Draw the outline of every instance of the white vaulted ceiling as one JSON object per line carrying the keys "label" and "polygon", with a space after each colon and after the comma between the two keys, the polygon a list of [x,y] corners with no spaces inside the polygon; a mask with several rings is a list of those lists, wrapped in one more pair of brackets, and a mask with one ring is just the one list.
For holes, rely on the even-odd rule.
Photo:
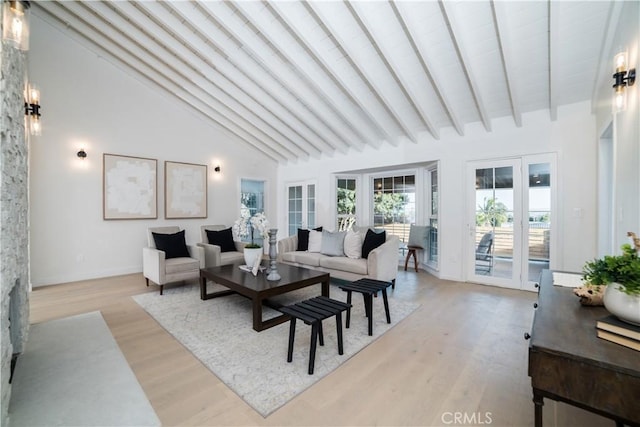
{"label": "white vaulted ceiling", "polygon": [[621,7],[619,2],[570,1],[479,1],[307,1],[34,1],[34,14],[74,32],[89,42],[92,49],[189,106],[215,124],[281,163],[362,150],[366,146],[378,147],[383,141],[396,145],[404,139],[417,143],[427,137],[440,139],[443,129],[449,128],[463,136],[467,124],[479,121],[489,133],[494,119],[509,116],[520,127],[523,113],[546,109],[553,120],[560,105],[593,99],[597,85],[611,73],[602,54],[608,51],[612,32]]}

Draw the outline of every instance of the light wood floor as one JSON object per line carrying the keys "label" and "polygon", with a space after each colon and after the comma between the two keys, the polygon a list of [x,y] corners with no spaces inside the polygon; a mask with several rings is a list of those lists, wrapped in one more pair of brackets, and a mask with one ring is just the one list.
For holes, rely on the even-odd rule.
{"label": "light wood floor", "polygon": [[[255,412],[184,348],[131,299],[131,295],[157,291],[156,287],[147,288],[141,274],[123,276],[37,288],[30,294],[31,324],[99,309],[131,367],[164,425],[232,426],[247,425],[334,425],[339,426],[374,425],[473,425],[518,426],[533,425],[533,407],[530,383],[527,373],[527,344],[522,335],[530,329],[536,295],[528,292],[440,280],[424,272],[417,273],[400,271],[395,291],[391,291],[391,297],[416,301],[422,305],[413,314],[315,385],[266,418]],[[545,425],[580,426],[613,426],[612,422],[576,408],[546,400],[544,408]]]}

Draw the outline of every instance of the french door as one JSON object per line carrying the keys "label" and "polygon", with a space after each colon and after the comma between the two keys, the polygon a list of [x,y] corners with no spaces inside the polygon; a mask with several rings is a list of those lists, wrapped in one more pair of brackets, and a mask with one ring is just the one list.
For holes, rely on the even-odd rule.
{"label": "french door", "polygon": [[466,259],[467,280],[480,283],[519,289],[533,289],[541,270],[550,267],[554,236],[551,228],[555,203],[555,157],[552,153],[519,158],[469,162],[468,169],[469,184],[467,228],[468,232]]}
{"label": "french door", "polygon": [[298,228],[314,228],[316,221],[316,197],[315,190],[316,186],[315,182],[308,181],[306,182],[289,184],[286,189],[287,199],[287,216],[288,220],[287,224],[288,236],[296,235]]}

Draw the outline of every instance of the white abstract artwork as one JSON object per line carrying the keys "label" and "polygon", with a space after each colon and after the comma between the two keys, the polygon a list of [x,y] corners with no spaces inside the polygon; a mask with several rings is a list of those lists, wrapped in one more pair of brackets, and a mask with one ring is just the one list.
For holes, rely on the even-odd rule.
{"label": "white abstract artwork", "polygon": [[182,218],[207,218],[207,165],[201,165],[165,161],[165,218],[169,219]]}
{"label": "white abstract artwork", "polygon": [[157,172],[157,160],[142,158],[108,154],[103,154],[103,219],[157,219],[157,182],[156,178]]}

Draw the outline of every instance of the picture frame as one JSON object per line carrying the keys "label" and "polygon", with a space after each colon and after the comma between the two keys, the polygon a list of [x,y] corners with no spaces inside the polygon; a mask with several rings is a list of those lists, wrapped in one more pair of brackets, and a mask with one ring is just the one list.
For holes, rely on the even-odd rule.
{"label": "picture frame", "polygon": [[157,219],[157,160],[153,159],[113,154],[103,153],[103,220]]}
{"label": "picture frame", "polygon": [[165,192],[164,196],[165,204],[165,219],[172,219],[207,218],[208,214],[207,191],[207,184],[208,178],[207,165],[165,161]]}

